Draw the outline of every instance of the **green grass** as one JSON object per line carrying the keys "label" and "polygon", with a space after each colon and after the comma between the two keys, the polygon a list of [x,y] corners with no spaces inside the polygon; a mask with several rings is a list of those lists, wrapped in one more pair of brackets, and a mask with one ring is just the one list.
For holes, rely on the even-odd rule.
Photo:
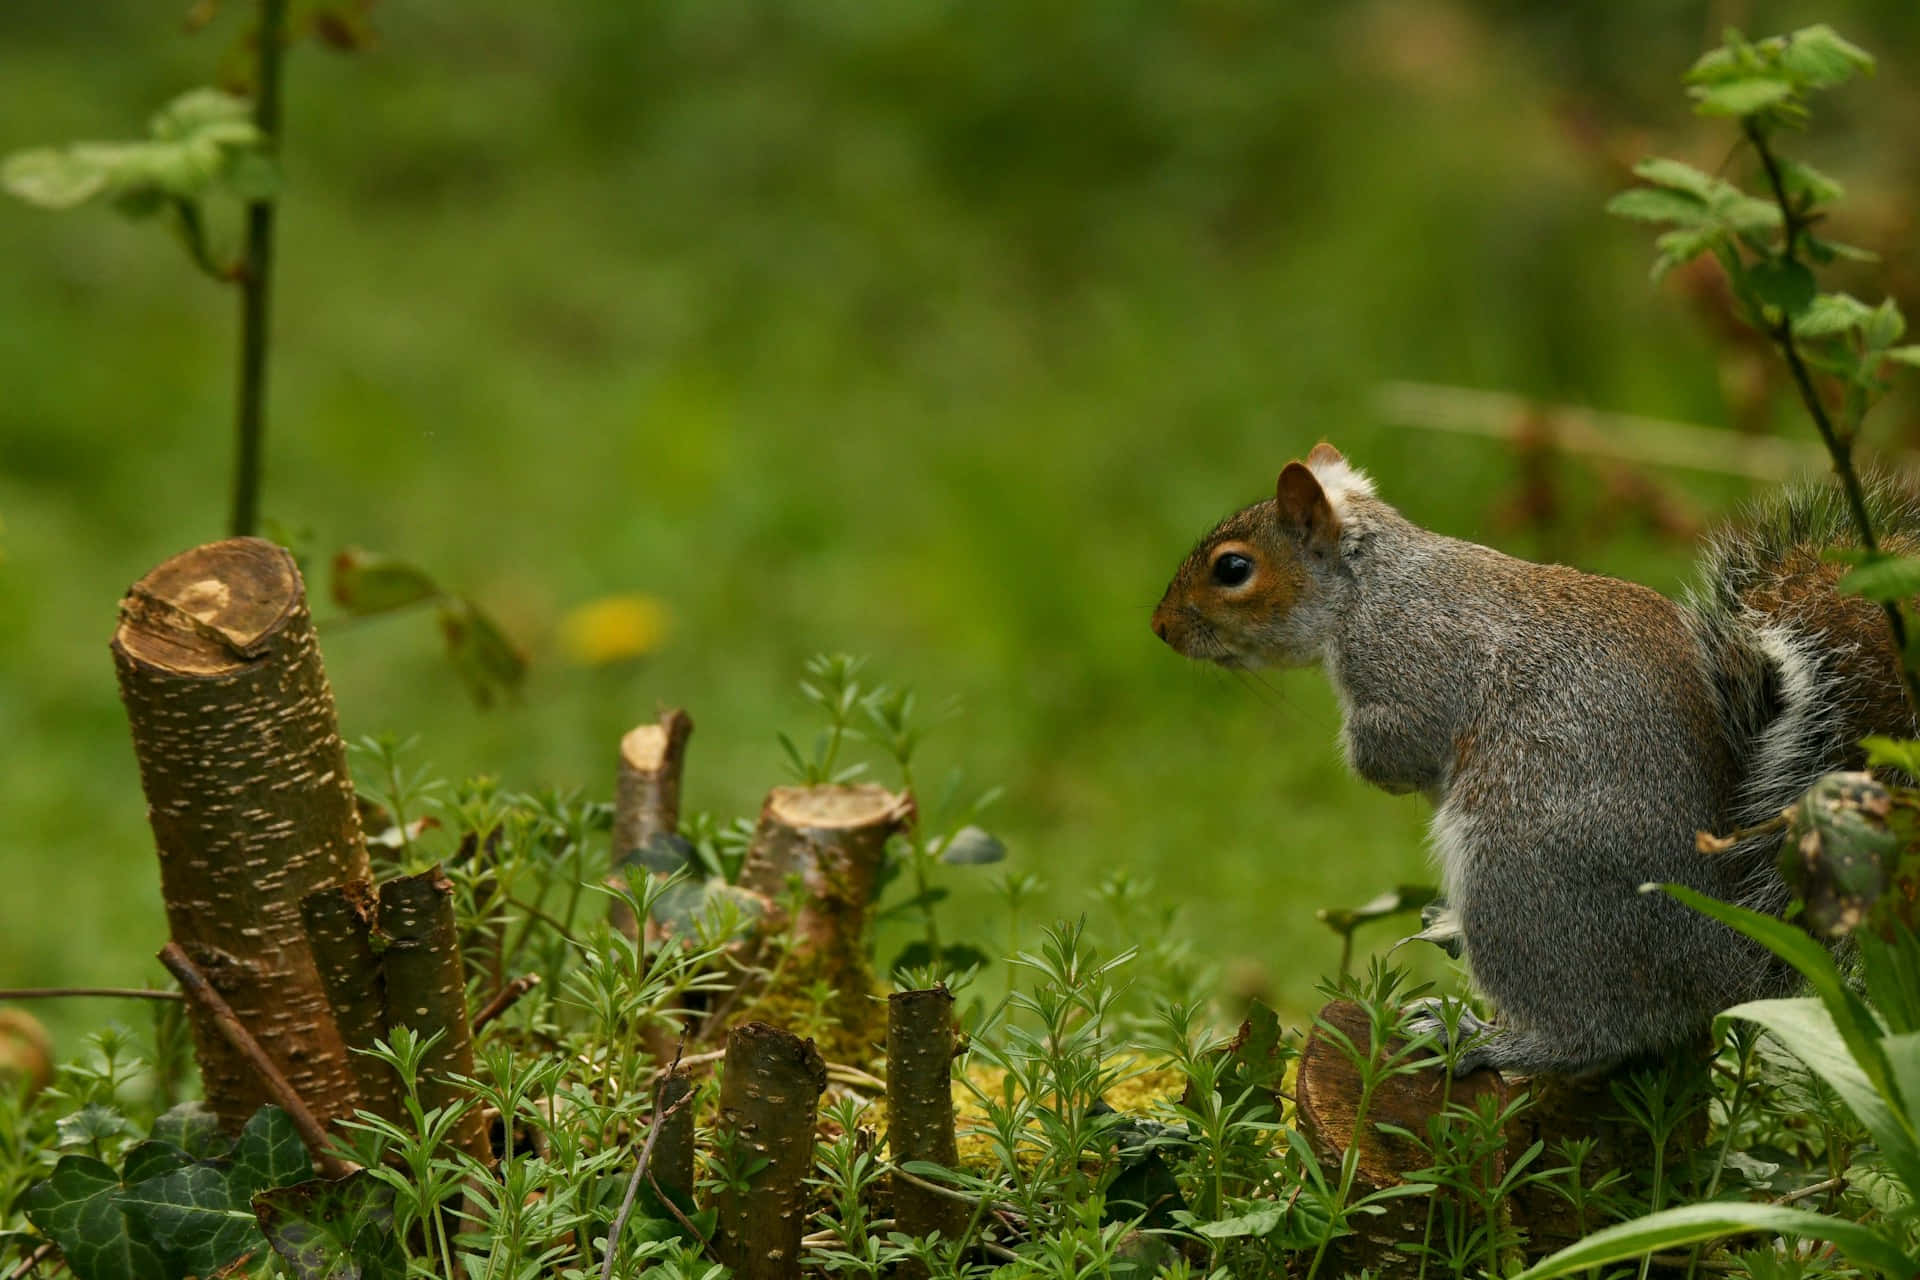
{"label": "green grass", "polygon": [[[1110,870],[1153,876],[1213,960],[1253,959],[1295,1011],[1338,952],[1311,912],[1424,874],[1424,805],[1368,791],[1335,758],[1333,700],[1312,672],[1245,685],[1181,663],[1149,634],[1146,615],[1190,540],[1322,436],[1338,442],[1415,519],[1525,553],[1537,545],[1493,519],[1515,469],[1498,445],[1396,430],[1371,418],[1369,388],[1385,378],[1430,378],[1704,421],[1723,419],[1709,340],[1676,301],[1645,286],[1645,238],[1599,213],[1619,177],[1574,148],[1551,110],[1568,96],[1630,122],[1643,79],[1660,120],[1701,26],[1672,19],[1591,42],[1528,6],[1360,5],[1292,13],[1249,0],[1180,5],[511,4],[443,1],[380,7],[380,49],[351,59],[302,48],[292,57],[266,510],[326,551],[353,542],[408,557],[488,603],[534,658],[518,704],[476,712],[443,667],[424,619],[322,632],[346,733],[413,733],[440,772],[608,791],[616,736],[665,701],[694,713],[688,804],[745,814],[782,774],[774,730],[811,729],[792,685],[807,654],[830,649],[871,654],[875,673],[964,707],[927,750],[1009,790],[993,820],[1017,863],[1049,881],[1048,914],[1079,913]],[[235,300],[196,276],[159,231],[92,210],[57,217],[0,204],[0,551],[0,729],[12,747],[0,787],[0,985],[155,980],[164,926],[141,800],[105,648],[120,592],[161,558],[223,531]],[[189,39],[166,10],[119,0],[78,19],[13,12],[0,21],[1,149],[131,133],[170,94],[206,78],[237,18]],[[614,671],[569,667],[553,646],[554,621],[573,604],[625,590],[659,596],[675,616],[671,643],[645,665]],[[1920,26],[1897,4],[1822,9],[1895,68],[1915,65]],[[1633,541],[1573,546],[1580,563],[1675,586],[1686,549]],[[1890,75],[1848,95],[1849,108],[1889,132],[1903,92]],[[960,883],[954,924],[996,939],[991,900]],[[1739,497],[1740,485],[1672,477],[1708,510]],[[1757,5],[1754,26],[1789,26],[1807,6]],[[97,1009],[43,1010],[69,1038]]]}

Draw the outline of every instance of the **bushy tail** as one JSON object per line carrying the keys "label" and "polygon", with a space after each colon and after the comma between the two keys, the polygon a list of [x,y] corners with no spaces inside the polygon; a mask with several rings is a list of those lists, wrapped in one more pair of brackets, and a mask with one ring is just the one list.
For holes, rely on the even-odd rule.
{"label": "bushy tail", "polygon": [[[1848,566],[1824,559],[1826,549],[1859,545],[1855,527],[1837,482],[1798,485],[1762,503],[1710,540],[1700,566],[1700,580],[1687,602],[1718,701],[1721,722],[1739,782],[1729,818],[1742,828],[1767,821],[1793,802],[1824,772],[1859,765],[1859,738],[1875,733],[1914,737],[1916,726],[1904,690],[1886,618],[1874,602],[1838,594],[1834,585]],[[1920,493],[1888,476],[1867,477],[1868,510],[1883,548],[1909,554],[1920,551]],[[1754,877],[1747,905],[1769,910],[1783,908],[1785,891],[1772,869],[1778,838],[1744,844],[1735,856],[1752,859]]]}

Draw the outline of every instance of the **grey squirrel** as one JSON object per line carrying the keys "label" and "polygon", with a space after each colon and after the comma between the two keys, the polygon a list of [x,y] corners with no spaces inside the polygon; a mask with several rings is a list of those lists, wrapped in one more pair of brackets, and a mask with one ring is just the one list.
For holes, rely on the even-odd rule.
{"label": "grey squirrel", "polygon": [[[1869,733],[1915,735],[1887,625],[1875,604],[1834,591],[1843,568],[1821,553],[1854,540],[1834,487],[1794,489],[1708,543],[1698,588],[1681,603],[1637,584],[1526,561],[1417,527],[1375,496],[1373,483],[1324,442],[1280,472],[1274,497],[1227,517],[1185,559],[1153,615],[1153,631],[1180,654],[1230,667],[1325,665],[1343,708],[1342,747],[1356,774],[1391,793],[1422,792],[1433,801],[1432,842],[1475,985],[1499,1011],[1495,1025],[1477,1023],[1457,1069],[1585,1075],[1684,1046],[1725,1006],[1794,990],[1793,973],[1734,931],[1639,885],[1669,880],[1766,912],[1783,911],[1788,895],[1775,866],[1779,832],[1749,836],[1719,855],[1697,851],[1696,835],[1764,824],[1827,770],[1859,766],[1858,740]],[[1878,481],[1871,492],[1890,545],[1907,550],[1920,538],[1920,503]]]}

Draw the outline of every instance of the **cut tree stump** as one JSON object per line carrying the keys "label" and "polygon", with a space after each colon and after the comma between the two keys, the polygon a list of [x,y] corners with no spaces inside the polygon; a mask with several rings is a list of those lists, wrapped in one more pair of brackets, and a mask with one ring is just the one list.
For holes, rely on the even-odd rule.
{"label": "cut tree stump", "polygon": [[[958,1167],[952,1065],[956,1052],[952,995],[943,985],[928,989],[897,992],[888,996],[887,1059],[887,1142],[889,1158],[895,1165],[924,1160],[950,1168]],[[902,1178],[894,1178],[892,1188],[895,1218],[900,1231],[917,1238],[938,1231],[943,1240],[954,1241],[964,1232],[969,1216],[966,1205],[955,1198],[938,1194]],[[926,1269],[916,1262],[906,1270],[909,1275],[926,1275]]]}
{"label": "cut tree stump", "polygon": [[[419,1090],[422,1103],[429,1108],[450,1106],[465,1096],[464,1089],[445,1078],[450,1074],[473,1076],[472,1036],[466,999],[464,967],[460,951],[452,898],[453,887],[437,865],[424,872],[388,880],[379,886],[376,922],[386,945],[381,955],[388,1031],[405,1026],[424,1038],[439,1033],[439,1038],[422,1060]],[[479,1106],[472,1106],[448,1140],[484,1163],[492,1162],[486,1117]]]}
{"label": "cut tree stump", "polygon": [[[629,731],[621,740],[616,778],[612,838],[612,871],[617,875],[630,877],[641,864],[639,856],[656,837],[677,835],[679,826],[681,780],[685,753],[693,728],[692,718],[678,708],[663,711],[656,723],[643,724]],[[611,914],[614,926],[631,938],[636,936],[636,924],[626,903],[615,899]]]}
{"label": "cut tree stump", "polygon": [[[371,1049],[376,1040],[388,1039],[385,975],[373,938],[376,904],[374,887],[364,879],[319,888],[302,898],[301,912],[311,950],[340,1035],[350,1051]],[[398,1122],[402,1116],[399,1079],[387,1063],[364,1052],[352,1052],[350,1062],[363,1108],[388,1120]]]}
{"label": "cut tree stump", "polygon": [[[155,839],[170,933],[322,1124],[351,1114],[357,1098],[349,1057],[334,1022],[302,926],[299,901],[319,885],[366,877],[368,865],[335,713],[296,565],[287,551],[264,539],[236,538],[199,547],[162,563],[128,590],[111,646]],[[207,1101],[227,1131],[236,1132],[259,1106],[271,1100],[260,1079],[197,1005],[189,1014]]]}
{"label": "cut tree stump", "polygon": [[827,1082],[825,1063],[811,1041],[762,1022],[746,1022],[729,1032],[719,1103],[720,1157],[737,1169],[766,1162],[745,1179],[730,1178],[716,1195],[717,1229],[712,1243],[716,1258],[731,1269],[737,1280],[788,1280],[799,1275],[808,1193],[804,1180],[812,1173],[818,1102]]}
{"label": "cut tree stump", "polygon": [[[1651,1140],[1622,1114],[1606,1077],[1578,1080],[1553,1077],[1506,1080],[1489,1068],[1451,1081],[1439,1067],[1387,1078],[1375,1089],[1362,1133],[1356,1137],[1354,1118],[1360,1095],[1359,1075],[1349,1052],[1319,1024],[1338,1030],[1362,1053],[1371,1052],[1370,1023],[1364,1008],[1350,1001],[1336,1000],[1323,1007],[1301,1051],[1295,1090],[1298,1123],[1328,1176],[1337,1180],[1344,1154],[1358,1144],[1355,1198],[1406,1181],[1406,1175],[1433,1163],[1426,1150],[1407,1139],[1379,1131],[1375,1126],[1388,1123],[1425,1137],[1429,1120],[1454,1102],[1472,1108],[1488,1095],[1503,1109],[1512,1098],[1529,1093],[1533,1101],[1507,1126],[1505,1146],[1491,1175],[1497,1178],[1536,1141],[1543,1141],[1549,1162],[1558,1141],[1591,1137],[1597,1144],[1586,1168],[1589,1179],[1611,1168],[1644,1167],[1651,1163]],[[1355,1233],[1332,1242],[1333,1274],[1365,1268],[1384,1278],[1417,1275],[1422,1260],[1405,1247],[1424,1239],[1430,1199],[1410,1196],[1385,1201],[1380,1215],[1360,1215],[1352,1221]],[[1529,1255],[1542,1256],[1581,1238],[1577,1222],[1565,1199],[1549,1186],[1521,1187],[1504,1205],[1515,1227],[1525,1233]],[[1704,1127],[1676,1136],[1676,1144],[1700,1141]],[[1389,1051],[1405,1042],[1389,1041]]]}
{"label": "cut tree stump", "polygon": [[789,902],[789,880],[799,880],[799,910],[790,922],[777,917],[768,922],[773,930],[786,926],[796,953],[787,970],[786,985],[795,991],[820,981],[835,991],[828,1010],[842,1031],[834,1040],[863,1045],[879,1038],[880,1028],[867,942],[875,888],[888,839],[907,830],[914,812],[912,797],[875,784],[773,788],[766,798],[739,883],[779,906]]}

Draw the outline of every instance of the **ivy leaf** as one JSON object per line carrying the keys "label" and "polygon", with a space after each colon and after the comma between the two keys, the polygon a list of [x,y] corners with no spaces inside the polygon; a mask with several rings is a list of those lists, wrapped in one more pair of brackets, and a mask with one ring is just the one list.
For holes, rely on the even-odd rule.
{"label": "ivy leaf", "polygon": [[132,1129],[126,1119],[116,1109],[100,1104],[90,1104],[62,1118],[56,1122],[57,1145],[62,1148],[96,1146],[128,1133]]}
{"label": "ivy leaf", "polygon": [[234,1148],[229,1176],[237,1202],[246,1202],[258,1191],[304,1180],[312,1176],[312,1160],[290,1116],[278,1106],[264,1105],[250,1118]]}
{"label": "ivy leaf", "polygon": [[169,1142],[157,1140],[147,1140],[136,1145],[126,1154],[120,1180],[128,1184],[159,1176],[194,1163],[193,1158],[183,1149]]}
{"label": "ivy leaf", "polygon": [[968,825],[955,832],[942,849],[940,860],[948,865],[977,865],[998,863],[1007,857],[1006,847],[996,836],[976,825]]}
{"label": "ivy leaf", "polygon": [[226,1172],[211,1163],[192,1164],[130,1186],[115,1199],[131,1227],[153,1242],[177,1275],[208,1275],[247,1252],[258,1238],[252,1214],[242,1208],[246,1201],[234,1201]]}
{"label": "ivy leaf", "polygon": [[159,1116],[152,1125],[151,1138],[180,1148],[195,1160],[211,1159],[226,1155],[232,1149],[232,1143],[221,1130],[217,1116],[201,1100],[182,1102]]}
{"label": "ivy leaf", "polygon": [[399,1280],[404,1273],[404,1256],[393,1228],[395,1190],[364,1168],[339,1180],[314,1180],[262,1192],[253,1198],[253,1209],[266,1240],[300,1280]]}
{"label": "ivy leaf", "polygon": [[79,1280],[171,1280],[171,1274],[150,1242],[134,1237],[116,1200],[121,1183],[109,1165],[87,1156],[64,1155],[50,1176],[27,1191],[21,1201],[28,1219],[58,1245],[69,1268]]}

